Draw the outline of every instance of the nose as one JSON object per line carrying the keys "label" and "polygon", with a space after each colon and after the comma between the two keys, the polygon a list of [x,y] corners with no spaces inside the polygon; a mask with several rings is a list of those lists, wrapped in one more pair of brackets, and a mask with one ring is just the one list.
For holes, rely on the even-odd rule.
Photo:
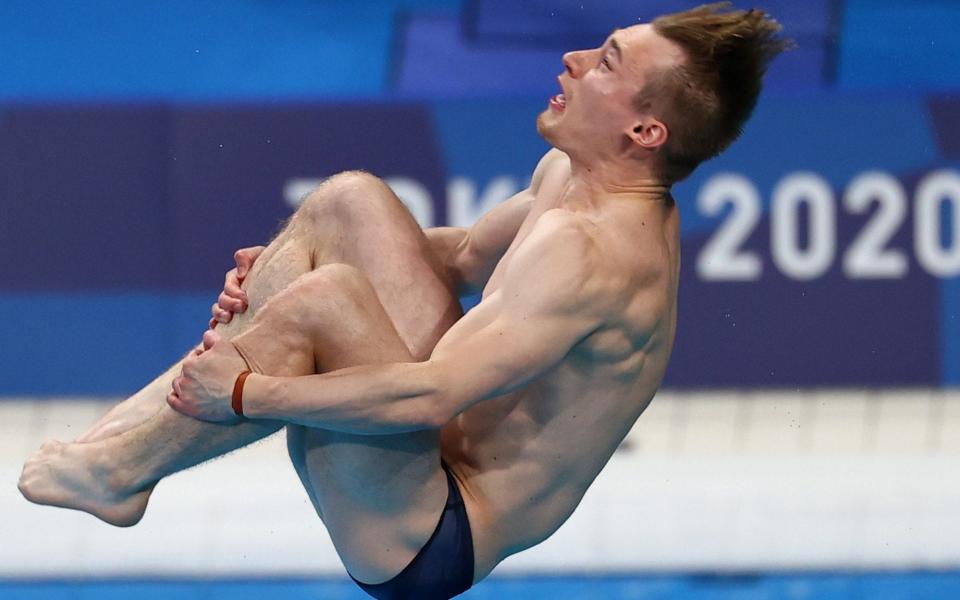
{"label": "nose", "polygon": [[583,57],[586,51],[572,51],[564,54],[562,61],[565,67],[566,72],[573,78],[576,79],[582,75],[583,68]]}

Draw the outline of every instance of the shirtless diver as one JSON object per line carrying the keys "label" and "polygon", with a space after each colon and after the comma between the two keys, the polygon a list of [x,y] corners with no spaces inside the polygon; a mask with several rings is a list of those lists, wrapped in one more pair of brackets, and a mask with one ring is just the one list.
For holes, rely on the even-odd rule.
{"label": "shirtless diver", "polygon": [[[665,372],[674,337],[679,266],[679,215],[669,188],[737,138],[757,100],[767,65],[786,46],[777,23],[760,10],[739,11],[721,2],[614,31],[599,48],[564,54],[559,93],[538,120],[538,131],[553,147],[538,164],[528,188],[494,209],[471,228],[421,229],[387,186],[371,175],[355,171],[332,176],[309,196],[269,247],[242,251],[213,315],[220,325],[184,360],[115,408],[74,443],[47,442],[26,464],[18,487],[30,501],[86,511],[116,526],[130,526],[140,521],[155,483],[165,476],[258,440],[285,427],[291,460],[350,575],[374,598],[450,598],[486,577],[502,559],[547,539],[568,517],[654,395]],[[462,317],[456,293],[468,289],[483,290],[481,303]]]}

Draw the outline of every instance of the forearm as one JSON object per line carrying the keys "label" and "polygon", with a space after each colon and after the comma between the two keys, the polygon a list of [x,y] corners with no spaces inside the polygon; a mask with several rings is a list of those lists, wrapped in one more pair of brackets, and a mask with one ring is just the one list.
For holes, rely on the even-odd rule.
{"label": "forearm", "polygon": [[460,257],[467,243],[469,229],[460,227],[432,227],[424,230],[432,251],[439,261],[443,269],[453,280],[459,290],[465,287],[464,274],[461,270]]}
{"label": "forearm", "polygon": [[496,265],[513,239],[515,231],[497,229],[482,221],[480,225],[469,229],[453,227],[439,227],[425,230],[432,249],[455,284],[458,294],[462,295],[480,292],[484,288]]}
{"label": "forearm", "polygon": [[248,378],[243,393],[244,414],[250,418],[278,420],[311,427],[355,434],[375,435],[400,433],[441,427],[447,420],[443,410],[443,394],[436,380],[436,370],[428,363],[396,363],[384,365],[367,365],[335,371],[326,374],[296,377],[272,377],[254,374]]}

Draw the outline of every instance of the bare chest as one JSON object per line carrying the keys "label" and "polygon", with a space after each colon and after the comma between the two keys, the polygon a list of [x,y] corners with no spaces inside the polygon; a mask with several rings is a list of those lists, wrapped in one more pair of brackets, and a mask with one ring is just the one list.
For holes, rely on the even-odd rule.
{"label": "bare chest", "polygon": [[565,179],[557,177],[554,181],[545,182],[543,186],[538,192],[530,212],[525,219],[512,242],[492,273],[483,291],[483,298],[487,297],[499,290],[502,284],[503,276],[516,254],[523,245],[535,227],[537,222],[544,213],[559,206]]}
{"label": "bare chest", "polygon": [[536,211],[536,206],[527,217],[521,227],[518,233],[497,265],[483,290],[482,297],[486,299],[500,289],[503,280],[503,276],[509,265],[519,249],[527,238],[534,227],[538,218],[545,212],[545,209]]}

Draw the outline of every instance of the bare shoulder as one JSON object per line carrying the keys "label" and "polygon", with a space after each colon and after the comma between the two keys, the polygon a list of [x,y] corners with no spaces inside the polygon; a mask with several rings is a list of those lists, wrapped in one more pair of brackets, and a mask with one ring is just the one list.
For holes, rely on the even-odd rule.
{"label": "bare shoulder", "polygon": [[[604,237],[604,253],[619,282],[618,287],[623,290],[622,303],[618,308],[613,324],[624,331],[631,338],[637,340],[647,340],[656,332],[670,333],[676,314],[676,304],[679,273],[679,247],[675,227],[642,227],[635,234],[625,235],[622,230],[613,235]],[[672,333],[667,336],[672,340]]]}
{"label": "bare shoulder", "polygon": [[609,276],[609,265],[603,260],[602,244],[598,243],[595,225],[582,216],[562,209],[551,209],[541,214],[529,236],[523,242],[505,274],[504,291],[521,286],[539,285],[545,294],[550,294],[556,304],[574,308],[590,305],[594,309],[604,309],[618,294],[615,285],[615,278]]}
{"label": "bare shoulder", "polygon": [[529,238],[530,246],[524,249],[531,254],[550,255],[550,261],[564,271],[556,283],[571,291],[571,296],[579,303],[601,311],[609,325],[629,329],[641,338],[656,327],[669,312],[676,295],[677,258],[662,232],[651,234],[644,232],[625,234],[623,228],[596,221],[579,213],[556,209],[544,212]]}
{"label": "bare shoulder", "polygon": [[570,267],[591,266],[596,257],[595,237],[591,230],[595,228],[588,220],[577,214],[563,209],[555,208],[546,211],[538,218],[530,234],[521,247],[524,254],[540,256],[554,261],[559,257],[572,260]]}
{"label": "bare shoulder", "polygon": [[567,154],[556,148],[551,148],[540,160],[533,173],[530,186],[530,190],[536,195],[545,180],[556,177],[569,176],[570,168],[570,161]]}

